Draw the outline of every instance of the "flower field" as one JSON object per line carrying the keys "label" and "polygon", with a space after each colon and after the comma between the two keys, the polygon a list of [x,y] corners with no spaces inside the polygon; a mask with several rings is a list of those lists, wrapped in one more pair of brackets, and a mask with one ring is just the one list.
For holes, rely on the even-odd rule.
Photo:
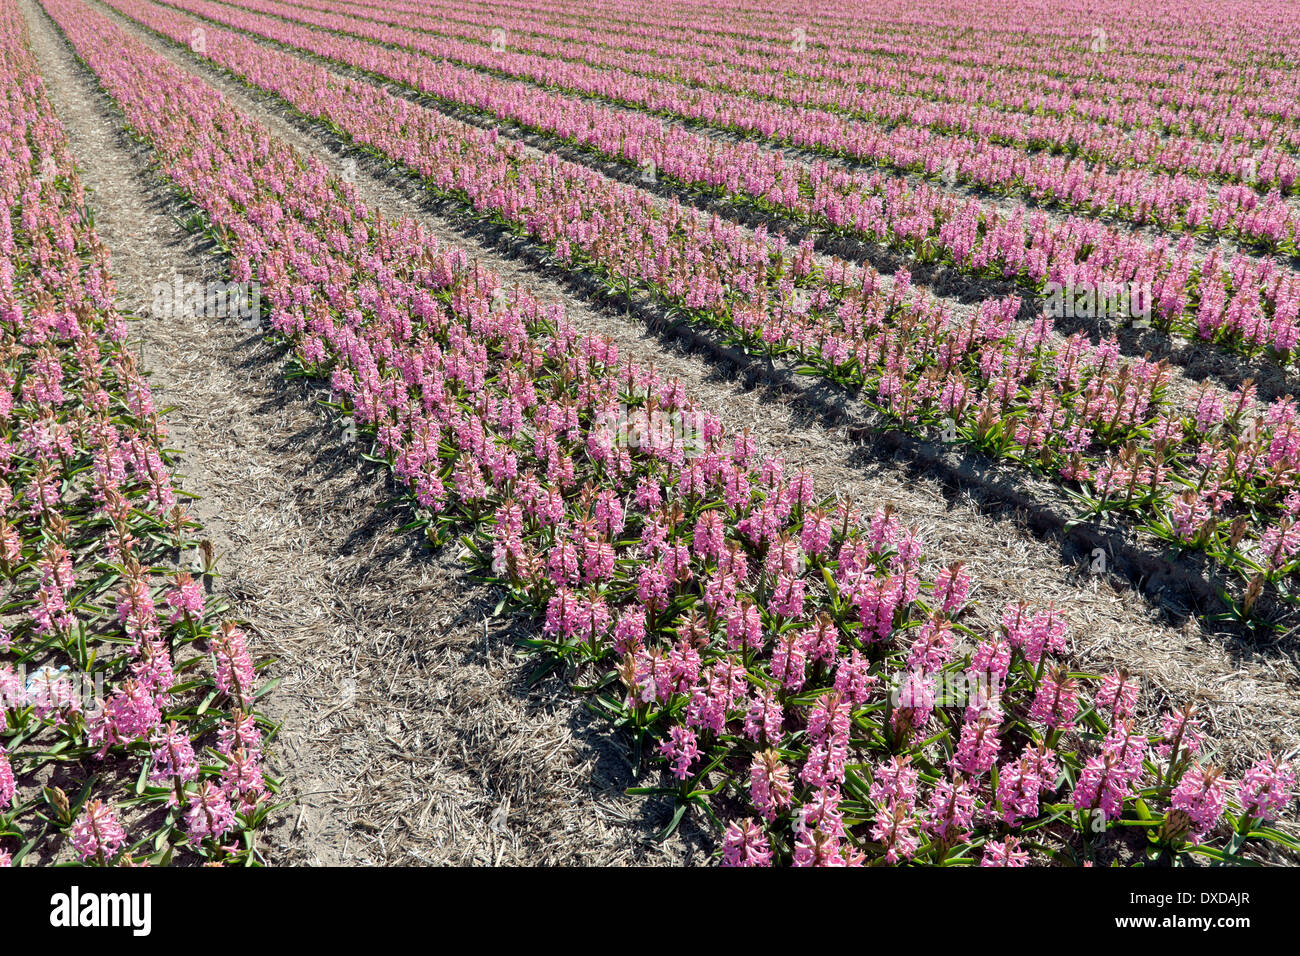
{"label": "flower field", "polygon": [[[318,861],[426,862],[704,862],[735,866],[1235,866],[1300,863],[1296,768],[1300,747],[1300,370],[1300,11],[1293,3],[705,2],[469,0],[0,0],[0,82],[6,92],[0,233],[0,865],[255,865]],[[325,493],[290,462],[310,437],[385,491],[351,495],[312,530],[283,505],[276,521],[222,474],[263,474],[296,503]],[[217,375],[271,383],[243,429],[180,383]],[[531,763],[516,756],[542,737],[540,708],[577,727]],[[297,521],[294,558],[266,564],[254,556]],[[517,732],[465,717],[490,701],[518,722]],[[371,562],[387,520],[405,562]],[[606,747],[625,768],[597,783],[589,755]],[[311,685],[325,657],[347,672],[336,692]],[[378,609],[344,580],[350,565],[383,593]],[[357,526],[343,546],[323,530],[331,520]]]}

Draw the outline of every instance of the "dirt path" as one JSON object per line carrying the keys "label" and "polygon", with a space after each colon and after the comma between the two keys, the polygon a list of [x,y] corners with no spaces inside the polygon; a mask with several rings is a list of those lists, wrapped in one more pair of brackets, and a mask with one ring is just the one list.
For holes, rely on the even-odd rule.
{"label": "dirt path", "polygon": [[[1290,750],[1300,717],[1300,677],[1293,645],[1256,645],[1210,631],[1190,617],[1173,625],[1135,590],[1087,570],[1087,561],[1066,552],[1058,539],[1031,536],[1016,514],[982,501],[972,492],[955,493],[937,479],[854,442],[772,390],[745,387],[715,365],[648,330],[642,323],[576,295],[572,288],[481,241],[478,229],[445,216],[446,206],[435,206],[408,178],[384,176],[373,164],[358,163],[355,180],[365,199],[390,215],[409,215],[420,221],[441,239],[461,246],[509,283],[521,282],[545,300],[561,301],[579,327],[611,336],[622,350],[678,378],[701,403],[721,416],[730,430],[751,429],[763,451],[782,455],[794,466],[811,467],[821,488],[846,494],[865,507],[894,503],[904,521],[921,528],[935,564],[965,559],[975,579],[982,616],[992,620],[1005,602],[1022,598],[1064,607],[1072,620],[1075,651],[1082,667],[1099,672],[1121,664],[1143,679],[1150,708],[1187,701],[1199,704],[1222,747],[1223,759],[1236,768],[1265,749]],[[340,171],[349,168],[341,142],[313,125],[291,115],[277,99],[252,92],[221,71],[110,13],[113,19],[149,46],[218,87],[238,106],[299,148],[316,153]]]}
{"label": "dirt path", "polygon": [[272,753],[292,805],[262,843],[269,860],[280,864],[397,863],[617,863],[684,862],[700,857],[698,833],[658,846],[648,837],[667,820],[664,806],[625,795],[634,778],[619,746],[553,684],[526,690],[527,663],[516,658],[513,633],[489,617],[496,600],[489,590],[469,583],[451,550],[429,556],[415,536],[395,531],[411,516],[401,508],[386,508],[393,488],[348,447],[305,385],[282,378],[279,355],[257,336],[228,321],[149,314],[155,281],[220,278],[223,261],[176,224],[174,203],[146,169],[144,153],[120,134],[119,120],[33,0],[22,0],[35,52],[91,196],[98,231],[111,250],[121,307],[148,316],[135,327],[160,405],[170,405],[171,444],[186,451],[177,473],[185,489],[203,497],[193,506],[219,554],[218,588],[257,632],[256,652],[278,659],[267,674],[283,681],[268,699],[267,713],[284,724]]}

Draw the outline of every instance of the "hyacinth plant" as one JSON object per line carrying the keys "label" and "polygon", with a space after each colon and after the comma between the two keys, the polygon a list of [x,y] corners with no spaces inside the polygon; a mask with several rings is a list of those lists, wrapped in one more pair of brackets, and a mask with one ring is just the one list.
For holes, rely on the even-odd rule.
{"label": "hyacinth plant", "polygon": [[28,48],[22,19],[11,0],[0,1],[0,82],[8,119],[0,131],[0,374],[0,867],[21,864],[24,859],[106,865],[179,862],[244,863],[257,860],[254,832],[273,810],[273,786],[261,766],[266,721],[254,710],[262,692],[243,632],[205,588],[214,573],[213,556],[173,479],[163,420],[128,341],[128,324],[114,308],[108,251],[96,236],[87,198]]}
{"label": "hyacinth plant", "polygon": [[1263,755],[1239,781],[1224,774],[1193,710],[1168,713],[1150,727],[1140,723],[1140,683],[1125,674],[1089,675],[1070,667],[1068,623],[1059,609],[1012,603],[991,628],[978,627],[968,605],[971,580],[964,567],[930,568],[919,536],[884,508],[861,511],[847,501],[818,497],[811,475],[759,454],[749,434],[727,435],[716,417],[695,407],[681,385],[620,356],[612,341],[575,332],[559,306],[546,306],[524,289],[502,290],[498,278],[408,220],[385,221],[367,208],[353,187],[232,108],[215,90],[142,46],[78,0],[43,0],[50,13],[180,196],[196,207],[229,254],[235,279],[258,275],[274,329],[299,374],[325,378],[374,459],[389,466],[431,542],[462,542],[467,560],[538,621],[532,647],[584,683],[595,705],[665,762],[680,816],[692,808],[718,828],[723,862],[818,864],[1091,862],[1113,844],[1134,845],[1136,859],[1238,861],[1262,843],[1290,853],[1300,847],[1271,821],[1291,812],[1295,780],[1286,758]]}
{"label": "hyacinth plant", "polygon": [[[372,84],[343,77],[228,30],[207,26],[146,0],[108,0],[112,5],[178,43],[204,30],[201,54],[256,88],[274,92],[297,111],[421,176],[428,188],[550,248],[558,266],[599,279],[612,293],[647,292],[663,301],[672,316],[707,327],[757,353],[788,358],[804,371],[855,389],[867,404],[906,429],[965,444],[1054,480],[1077,499],[1081,517],[1119,517],[1176,550],[1202,553],[1232,573],[1237,585],[1223,594],[1229,617],[1249,620],[1264,589],[1294,604],[1300,545],[1300,413],[1290,397],[1263,404],[1250,381],[1231,393],[1205,384],[1189,403],[1166,397],[1170,372],[1165,362],[1123,359],[1114,336],[1095,342],[1083,331],[1064,337],[1048,317],[1018,322],[1019,298],[987,300],[966,316],[912,285],[906,270],[887,280],[872,269],[838,260],[819,264],[811,239],[788,251],[782,237],[759,229],[753,238],[715,217],[707,226],[681,207],[662,208],[638,190],[566,161],[528,157],[520,146],[401,99]],[[1156,297],[1186,281],[1181,273],[1161,282]]]}

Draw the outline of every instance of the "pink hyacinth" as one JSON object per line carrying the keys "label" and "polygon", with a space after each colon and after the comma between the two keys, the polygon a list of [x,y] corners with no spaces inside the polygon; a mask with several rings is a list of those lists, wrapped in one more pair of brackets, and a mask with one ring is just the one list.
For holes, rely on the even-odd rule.
{"label": "pink hyacinth", "polygon": [[1253,764],[1243,776],[1237,790],[1237,798],[1243,809],[1250,817],[1267,821],[1276,819],[1279,813],[1286,808],[1293,798],[1297,775],[1289,763],[1279,761],[1270,754]]}
{"label": "pink hyacinth", "polygon": [[789,778],[788,768],[777,751],[767,750],[755,754],[750,765],[750,778],[751,800],[763,818],[771,822],[781,810],[789,806],[793,795],[793,786]]}
{"label": "pink hyacinth", "polygon": [[218,729],[218,753],[229,756],[241,748],[251,754],[261,754],[262,735],[253,716],[239,711],[234,711],[229,720],[223,720]]}
{"label": "pink hyacinth", "polygon": [[892,801],[884,806],[877,806],[876,816],[871,831],[872,838],[882,844],[885,850],[884,858],[887,863],[894,864],[912,857],[921,844],[917,830],[920,820],[913,814],[911,804]]}
{"label": "pink hyacinth", "polygon": [[755,649],[761,648],[763,641],[761,618],[758,608],[748,601],[742,601],[733,607],[727,616],[726,631],[729,647],[735,651],[742,648]]}
{"label": "pink hyacinth", "polygon": [[1130,679],[1127,673],[1121,669],[1113,671],[1104,678],[1095,698],[1096,710],[1112,723],[1117,719],[1131,717],[1137,705],[1139,688],[1136,682]]}
{"label": "pink hyacinth", "polygon": [[6,750],[0,745],[0,809],[11,807],[16,791],[16,786],[11,764]]}
{"label": "pink hyacinth", "polygon": [[982,776],[992,767],[996,760],[1000,749],[999,720],[981,716],[973,720],[969,719],[964,722],[954,757],[955,766],[964,773],[974,777]]}
{"label": "pink hyacinth", "polygon": [[209,837],[219,840],[235,826],[234,811],[225,793],[210,781],[204,781],[199,785],[198,790],[189,796],[189,808],[185,814],[186,829],[190,837],[197,842]]}
{"label": "pink hyacinth", "polygon": [[221,786],[233,804],[237,805],[238,812],[247,812],[253,810],[266,793],[265,780],[260,768],[259,754],[246,752],[241,746],[229,755],[227,765],[223,768],[221,776]]}
{"label": "pink hyacinth", "polygon": [[763,867],[771,865],[771,855],[770,845],[765,834],[749,817],[739,823],[733,822],[728,825],[723,839],[723,865],[730,867]]}
{"label": "pink hyacinth", "polygon": [[1102,754],[1110,759],[1124,777],[1131,782],[1136,780],[1143,774],[1143,763],[1148,754],[1149,746],[1146,735],[1135,733],[1130,721],[1122,720],[1116,722],[1102,742]]}
{"label": "pink hyacinth", "polygon": [[842,785],[845,775],[845,767],[849,757],[847,742],[832,737],[814,743],[800,771],[800,781],[817,788],[825,788]]}
{"label": "pink hyacinth", "polygon": [[1054,608],[1031,614],[1024,604],[1011,604],[1004,610],[1002,625],[1008,641],[1012,647],[1019,648],[1031,663],[1038,664],[1044,652],[1059,653],[1064,650],[1067,623]]}
{"label": "pink hyacinth", "polygon": [[937,839],[951,844],[968,838],[974,819],[975,793],[959,773],[951,778],[940,778],[932,793],[922,827]]}
{"label": "pink hyacinth", "polygon": [[646,613],[644,608],[640,607],[627,608],[619,617],[613,631],[615,649],[621,654],[626,654],[642,649],[646,634]]}
{"label": "pink hyacinth", "polygon": [[1170,798],[1170,811],[1183,811],[1190,822],[1190,838],[1198,844],[1220,820],[1226,807],[1229,783],[1220,770],[1193,765],[1185,773]]}
{"label": "pink hyacinth", "polygon": [[915,671],[909,671],[896,692],[896,704],[890,716],[890,727],[902,740],[923,729],[929,721],[935,705],[935,695],[934,680]]}
{"label": "pink hyacinth", "polygon": [[225,622],[220,631],[211,641],[215,664],[215,678],[218,689],[242,704],[246,701],[254,688],[255,669],[248,651],[245,637],[242,631],[231,622]]}
{"label": "pink hyacinth", "polygon": [[1161,738],[1155,749],[1162,758],[1181,759],[1199,754],[1205,735],[1201,728],[1201,721],[1193,707],[1189,706],[1175,712],[1166,712],[1161,719]]}
{"label": "pink hyacinth", "polygon": [[927,674],[940,670],[952,655],[952,624],[945,619],[938,617],[926,621],[919,630],[909,650],[908,663],[909,668]]}
{"label": "pink hyacinth", "polygon": [[999,771],[996,797],[1002,809],[1002,819],[1009,826],[1015,826],[1023,819],[1038,817],[1040,795],[1054,789],[1058,766],[1055,753],[1043,747],[1038,749],[1026,749],[1018,761],[1003,766]]}
{"label": "pink hyacinth", "polygon": [[29,700],[28,690],[21,674],[8,665],[0,665],[0,724],[3,724],[3,710],[19,710],[26,706]]}
{"label": "pink hyacinth", "polygon": [[975,649],[971,656],[971,662],[966,672],[968,679],[977,686],[986,686],[990,693],[1001,687],[1009,671],[1011,652],[1011,646],[1004,638],[982,641]]}
{"label": "pink hyacinth", "polygon": [[764,741],[775,744],[781,740],[784,717],[782,706],[774,693],[768,691],[756,693],[746,714],[745,721],[745,735],[755,742]]}
{"label": "pink hyacinth", "polygon": [[878,805],[894,801],[907,804],[915,803],[920,772],[911,765],[911,755],[893,756],[890,760],[878,764],[872,774],[872,781],[869,791],[869,798]]}
{"label": "pink hyacinth", "polygon": [[661,742],[658,749],[671,764],[673,775],[680,780],[686,780],[690,775],[690,766],[698,756],[698,751],[696,734],[688,728],[675,724],[670,730],[668,739]]}
{"label": "pink hyacinth", "polygon": [[[162,785],[178,783],[181,787],[199,778],[199,766],[189,737],[180,727],[176,721],[172,721],[151,740],[153,769],[149,778],[151,783]],[[173,805],[176,798],[172,795]]]}
{"label": "pink hyacinth", "polygon": [[814,557],[825,553],[829,548],[833,530],[833,525],[825,513],[819,510],[806,515],[800,534],[800,545],[805,553]]}
{"label": "pink hyacinth", "polygon": [[806,656],[806,643],[798,633],[793,631],[787,631],[776,639],[772,653],[771,673],[773,677],[781,681],[785,690],[799,690],[803,685],[806,678],[807,661]]}
{"label": "pink hyacinth", "polygon": [[1072,797],[1073,804],[1077,809],[1089,811],[1101,811],[1109,821],[1122,815],[1123,804],[1128,792],[1127,778],[1116,764],[1115,759],[1108,755],[1094,755],[1086,760]]}
{"label": "pink hyacinth", "polygon": [[985,844],[984,851],[979,865],[983,867],[1028,867],[1029,859],[1028,853],[1020,848],[1020,840],[1014,836],[1010,836],[1002,841],[990,841]]}
{"label": "pink hyacinth", "polygon": [[176,586],[167,592],[164,602],[174,610],[169,619],[173,624],[183,619],[194,620],[202,616],[205,604],[202,583],[193,579],[187,572],[181,572],[177,577]]}
{"label": "pink hyacinth", "polygon": [[160,724],[162,717],[158,699],[136,680],[129,679],[113,693],[99,714],[90,724],[90,739],[101,746],[100,755],[105,754],[110,746],[149,738]]}
{"label": "pink hyacinth", "polygon": [[841,657],[835,669],[834,689],[855,705],[865,704],[872,692],[879,682],[879,676],[868,673],[872,663],[855,648],[846,656]]}
{"label": "pink hyacinth", "polygon": [[1050,670],[1042,679],[1030,711],[1030,717],[1052,729],[1061,730],[1070,728],[1073,724],[1079,708],[1077,693],[1077,682],[1067,676],[1067,672],[1063,668]]}
{"label": "pink hyacinth", "polygon": [[796,827],[796,839],[793,862],[796,867],[836,867],[859,866],[863,863],[864,855],[846,844],[842,838],[819,828],[800,825]]}
{"label": "pink hyacinth", "polygon": [[946,614],[956,614],[965,604],[969,594],[970,586],[969,576],[965,572],[961,561],[940,570],[935,579],[933,591],[933,602]]}
{"label": "pink hyacinth", "polygon": [[[1133,731],[1137,689],[1108,677],[1086,701],[1068,672],[1030,667],[1066,650],[1060,615],[1010,604],[1004,632],[981,638],[959,624],[972,584],[958,563],[923,588],[920,538],[884,506],[865,524],[847,500],[817,508],[812,476],[764,454],[762,435],[724,436],[716,416],[695,414],[682,385],[622,359],[608,337],[580,334],[558,304],[544,305],[522,288],[498,304],[500,279],[410,221],[384,222],[317,162],[302,170],[282,143],[232,121],[216,93],[191,83],[76,0],[42,0],[175,181],[233,242],[234,270],[263,280],[275,327],[330,384],[409,493],[486,537],[513,594],[545,607],[545,636],[618,650],[629,709],[650,722],[679,778],[717,758],[733,781],[717,809],[725,811],[747,762],[755,818],[728,826],[722,854],[732,860],[792,852],[797,863],[855,863],[867,828],[900,860],[920,831],[955,839],[979,805],[981,834],[1036,817],[1057,769],[1044,735],[1079,776],[1075,804],[1117,812],[1142,781],[1149,734]],[[564,139],[620,164],[651,160],[677,183],[712,192],[1017,287],[1137,280],[1171,335],[1199,329],[1219,348],[1245,348],[1257,363],[1290,364],[1295,343],[1300,285],[1275,253],[1294,251],[1296,161],[1281,149],[1273,66],[1239,90],[1196,68],[1147,90],[1137,49],[1170,47],[1163,22],[1144,23],[1117,57],[1070,65],[1044,95],[1033,71],[1062,65],[1050,49],[1016,48],[1029,73],[1009,78],[980,67],[1006,58],[1007,47],[957,64],[956,81],[923,54],[907,84],[880,75],[880,49],[830,50],[865,83],[840,83],[821,61],[791,59],[771,83],[755,65],[780,45],[766,24],[744,63],[727,65],[727,46],[692,46],[658,25],[637,26],[632,60],[624,42],[587,44],[596,68],[564,53],[568,28],[531,34],[487,76],[477,21],[432,38],[402,9],[340,39],[332,3],[286,19],[226,11],[217,19],[383,75]],[[1132,517],[1198,533],[1251,504],[1245,549],[1263,544],[1273,566],[1300,549],[1300,526],[1267,525],[1300,470],[1300,440],[1272,405],[1262,438],[1241,431],[1262,401],[1213,396],[1192,409],[1161,363],[1123,355],[1119,338],[1020,319],[1019,297],[993,298],[958,316],[901,268],[892,280],[800,241],[660,202],[553,154],[540,158],[386,92],[223,29],[209,56],[307,114],[329,121],[553,253],[556,262],[667,303],[686,323],[733,324],[737,339],[874,393],[884,414],[910,427],[951,414],[961,441],[1002,435],[1008,465],[1079,483],[1088,495],[1131,492]],[[19,395],[52,401],[86,382],[91,409],[114,408],[72,346],[83,309],[32,302],[23,271],[0,279],[0,313],[25,345],[43,345],[34,374],[0,381],[1,473],[25,469],[30,447],[52,462],[69,434],[111,425],[86,479],[126,565],[135,503],[147,492],[161,505],[171,480],[131,427],[158,428],[147,387],[128,385],[128,417],[9,414]],[[132,674],[156,711],[170,712],[171,660],[162,655],[145,579],[126,602]],[[239,806],[257,787],[260,732],[238,711],[217,730],[225,798]],[[255,674],[245,646],[210,644],[226,707],[247,707]],[[44,529],[64,505],[59,475],[39,474],[18,492]],[[189,18],[133,0],[111,3],[183,43]],[[40,218],[26,200],[20,216],[0,216],[0,247],[13,262]],[[1243,805],[1269,807],[1292,786],[1266,767],[1240,787]],[[1196,729],[1166,725],[1169,787],[1201,744]],[[953,676],[957,644],[978,697],[962,711],[935,683]],[[651,108],[770,144],[724,142],[636,110]],[[949,158],[962,183],[999,196],[993,203],[925,184]],[[772,143],[849,157],[849,167],[790,162]],[[1274,244],[1222,262],[1214,234]],[[984,862],[1021,863],[1015,838],[983,847]],[[1263,177],[1238,186],[1237,160],[1259,146]],[[135,714],[122,705],[104,739],[127,743]],[[191,162],[194,142],[223,138],[219,163]],[[37,603],[49,623],[68,610],[55,589]],[[54,279],[61,263],[38,234],[36,257]],[[1086,705],[1100,735],[1066,733]],[[43,114],[19,98],[12,133]],[[905,674],[904,688],[889,702],[867,696]],[[79,250],[72,228],[54,232],[52,249]],[[179,753],[155,755],[155,768],[189,766]],[[995,764],[1002,746],[1026,747],[1019,759]],[[1180,505],[1179,491],[1204,473],[1199,493]],[[22,161],[9,193],[28,199]],[[630,111],[599,105],[615,87]],[[863,807],[862,781],[885,810]]]}
{"label": "pink hyacinth", "polygon": [[71,841],[78,858],[84,862],[94,859],[107,863],[127,841],[126,834],[111,807],[99,800],[91,800],[73,825],[71,831]]}

